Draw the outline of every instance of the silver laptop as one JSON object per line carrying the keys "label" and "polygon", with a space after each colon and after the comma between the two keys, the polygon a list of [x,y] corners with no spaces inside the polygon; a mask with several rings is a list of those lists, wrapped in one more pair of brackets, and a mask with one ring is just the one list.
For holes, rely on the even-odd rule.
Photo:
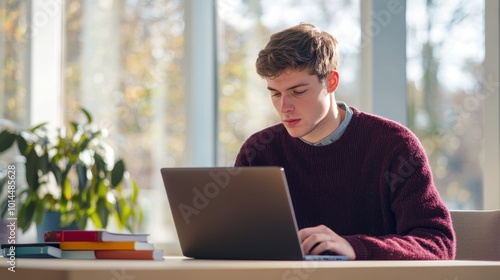
{"label": "silver laptop", "polygon": [[294,213],[283,168],[279,167],[215,167],[211,168],[162,168],[161,173],[172,213],[180,244],[184,256],[197,259],[271,260],[347,260],[346,256],[328,255],[304,255],[301,247]]}

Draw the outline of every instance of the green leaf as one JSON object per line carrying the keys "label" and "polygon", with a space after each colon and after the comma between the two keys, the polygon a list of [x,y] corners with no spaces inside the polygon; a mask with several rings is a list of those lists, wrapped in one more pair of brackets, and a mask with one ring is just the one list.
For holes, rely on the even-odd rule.
{"label": "green leaf", "polygon": [[42,171],[42,174],[47,174],[50,170],[50,162],[49,157],[47,153],[44,153],[39,159],[37,165],[38,165],[38,169]]}
{"label": "green leaf", "polygon": [[65,197],[64,198],[69,201],[72,197],[72,190],[70,182],[67,178],[65,181],[64,179],[64,186],[63,186],[61,198]]}
{"label": "green leaf", "polygon": [[82,135],[82,140],[80,145],[79,146],[79,150],[80,152],[85,150],[88,146],[88,144],[89,144],[91,140],[89,139],[84,135],[83,137]]}
{"label": "green leaf", "polygon": [[101,220],[97,212],[93,212],[90,214],[90,218],[95,227],[99,229],[101,228],[105,228],[102,225]]}
{"label": "green leaf", "polygon": [[79,125],[79,124],[75,122],[71,122],[70,124],[71,128],[71,132],[73,135],[78,131]]}
{"label": "green leaf", "polygon": [[111,182],[112,186],[116,187],[122,180],[124,175],[125,169],[125,165],[123,160],[120,160],[116,162],[112,170],[111,175]]}
{"label": "green leaf", "polygon": [[101,156],[95,152],[94,157],[96,171],[96,175],[98,178],[102,178],[102,173],[107,171],[107,167],[105,162]]}
{"label": "green leaf", "polygon": [[85,115],[87,120],[87,123],[92,123],[92,116],[89,111],[82,107],[81,110]]}
{"label": "green leaf", "polygon": [[121,202],[120,200],[120,205],[122,205],[122,210],[120,219],[122,225],[126,225],[129,218],[132,212],[131,208],[130,207],[123,199]]}
{"label": "green leaf", "polygon": [[97,194],[100,199],[103,198],[104,200],[107,196],[108,191],[108,187],[105,183],[105,180],[101,180],[98,185],[97,188]]}
{"label": "green leaf", "polygon": [[71,212],[62,211],[61,209],[61,215],[60,226],[64,228],[65,227],[67,227],[73,223],[76,219],[75,214]]}
{"label": "green leaf", "polygon": [[30,129],[31,132],[34,132],[39,129],[46,126],[48,123],[49,122],[45,122],[41,123],[37,125]]}
{"label": "green leaf", "polygon": [[138,201],[139,192],[139,188],[136,181],[132,178],[130,179],[132,186],[132,194],[130,199],[133,205],[136,205]]}
{"label": "green leaf", "polygon": [[67,162],[65,169],[61,174],[61,178],[63,182],[67,180],[66,179],[69,173],[70,172],[73,165],[74,164],[68,163]]}
{"label": "green leaf", "polygon": [[77,223],[78,228],[83,229],[85,229],[88,220],[88,216],[86,212],[84,211],[82,211],[82,212],[76,220],[76,225]]}
{"label": "green leaf", "polygon": [[86,187],[88,181],[87,174],[87,170],[86,166],[80,163],[79,162],[76,166],[77,176],[78,174],[79,189],[79,191],[81,194]]}
{"label": "green leaf", "polygon": [[41,203],[45,212],[45,210],[52,211],[56,211],[55,205],[58,201],[55,199],[51,193],[46,193],[41,200]]}
{"label": "green leaf", "polygon": [[97,200],[98,196],[97,192],[100,181],[98,181],[94,178],[93,178],[89,188],[88,202],[89,201],[93,206],[93,202]]}
{"label": "green leaf", "polygon": [[80,194],[80,205],[82,209],[87,209],[90,207],[91,197],[91,188],[89,187],[87,187],[81,191]]}
{"label": "green leaf", "polygon": [[97,212],[99,216],[103,228],[106,228],[110,212],[106,204],[106,200],[104,198],[100,198],[97,202]]}
{"label": "green leaf", "polygon": [[17,140],[18,148],[21,154],[22,155],[26,157],[27,157],[27,152],[28,145],[26,141],[22,136],[18,135],[17,136]]}
{"label": "green leaf", "polygon": [[58,202],[60,212],[62,213],[66,213],[70,209],[68,208],[69,204],[69,200],[71,199],[71,187],[68,179],[66,179],[62,181],[63,185],[61,187],[61,195]]}
{"label": "green leaf", "polygon": [[59,206],[59,210],[63,213],[67,211],[68,211],[67,208],[68,204],[68,200],[63,197],[61,197],[57,203]]}
{"label": "green leaf", "polygon": [[120,202],[116,203],[115,208],[116,210],[114,214],[116,223],[117,224],[119,228],[123,228],[122,220],[123,214],[123,210],[121,204],[122,203],[118,203]]}
{"label": "green leaf", "polygon": [[8,149],[12,146],[16,139],[16,137],[17,135],[10,132],[6,130],[5,130],[0,133],[0,153],[1,153]]}
{"label": "green leaf", "polygon": [[60,169],[56,163],[55,161],[51,161],[50,164],[50,165],[52,172],[53,173],[56,180],[57,185],[60,186],[62,185],[62,173]]}
{"label": "green leaf", "polygon": [[36,192],[38,190],[40,183],[39,185],[38,166],[38,156],[33,148],[28,154],[26,157],[26,171],[25,169],[26,180],[30,189]]}
{"label": "green leaf", "polygon": [[144,212],[141,206],[139,209],[139,216],[138,223],[140,226],[143,222],[144,220]]}
{"label": "green leaf", "polygon": [[26,203],[22,204],[20,210],[19,209],[18,221],[18,225],[20,229],[21,229],[23,233],[27,231],[31,225],[34,218],[36,206],[36,201],[32,199],[29,199]]}

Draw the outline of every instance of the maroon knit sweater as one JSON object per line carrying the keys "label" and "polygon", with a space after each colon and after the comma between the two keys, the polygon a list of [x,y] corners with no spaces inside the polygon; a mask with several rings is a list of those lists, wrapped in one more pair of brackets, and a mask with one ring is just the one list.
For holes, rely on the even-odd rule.
{"label": "maroon knit sweater", "polygon": [[235,166],[280,166],[284,168],[299,229],[324,224],[343,237],[353,246],[357,260],[373,259],[421,259],[430,260],[455,258],[455,238],[449,212],[440,197],[434,185],[430,168],[425,152],[416,136],[408,129],[398,123],[373,115],[361,112],[351,106],[354,114],[346,130],[340,139],[329,145],[317,147],[305,143],[299,139],[290,136],[282,124],[275,125],[254,134],[244,143],[235,161]]}

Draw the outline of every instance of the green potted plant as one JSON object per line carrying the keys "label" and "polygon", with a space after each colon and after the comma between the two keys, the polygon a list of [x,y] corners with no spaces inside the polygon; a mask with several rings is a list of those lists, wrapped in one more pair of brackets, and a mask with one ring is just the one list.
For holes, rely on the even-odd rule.
{"label": "green potted plant", "polygon": [[[134,232],[142,221],[142,211],[138,199],[138,187],[134,179],[129,177],[123,159],[114,160],[114,151],[106,141],[105,131],[94,125],[91,114],[82,107],[82,112],[85,117],[85,121],[81,123],[72,121],[69,125],[50,130],[47,123],[39,124],[30,129],[13,131],[7,128],[0,132],[0,155],[16,144],[20,154],[24,158],[26,187],[17,187],[17,218],[18,228],[25,232],[34,221],[39,226],[46,214],[55,212],[60,214],[60,226],[64,227],[74,223],[78,229],[86,229],[88,220],[92,222],[95,228],[104,229],[108,226],[109,217],[114,217],[117,227]],[[7,203],[5,199],[0,202],[0,213],[3,219],[6,215]],[[0,194],[6,190],[5,184],[7,180],[3,179],[0,183]]]}

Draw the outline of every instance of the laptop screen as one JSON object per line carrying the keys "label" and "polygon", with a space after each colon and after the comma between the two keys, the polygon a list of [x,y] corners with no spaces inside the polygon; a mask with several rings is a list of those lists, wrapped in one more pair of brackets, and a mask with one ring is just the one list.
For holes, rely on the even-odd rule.
{"label": "laptop screen", "polygon": [[204,259],[239,259],[300,260],[304,258],[297,232],[297,226],[283,168],[279,167],[216,167],[212,168],[161,168],[161,173],[183,254],[188,257]]}

